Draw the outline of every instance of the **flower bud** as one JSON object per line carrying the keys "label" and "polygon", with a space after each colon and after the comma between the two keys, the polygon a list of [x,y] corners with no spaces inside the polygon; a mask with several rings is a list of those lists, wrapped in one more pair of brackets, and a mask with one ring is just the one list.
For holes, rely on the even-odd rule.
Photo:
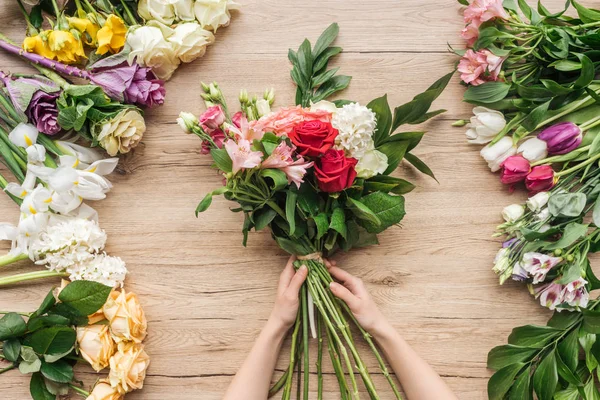
{"label": "flower bud", "polygon": [[210,96],[214,99],[215,99],[219,98],[221,94],[220,90],[215,82],[214,82],[210,84],[209,89]]}
{"label": "flower bud", "polygon": [[508,206],[507,206],[503,209],[502,214],[503,217],[506,222],[513,223],[517,221],[519,219],[524,215],[524,208],[522,205],[518,204],[513,204]]}
{"label": "flower bud", "polygon": [[519,155],[515,155],[507,158],[502,164],[501,181],[504,184],[513,184],[524,180],[531,170],[531,168],[528,160],[523,157]]}
{"label": "flower bud", "polygon": [[574,256],[572,254],[568,254],[570,255],[567,255],[566,259],[568,262],[572,262],[574,260]]}
{"label": "flower bud", "polygon": [[557,256],[561,256],[563,252],[562,249],[555,249],[554,251],[554,255]]}
{"label": "flower bud", "polygon": [[182,129],[185,133],[192,133],[194,127],[198,125],[198,119],[192,114],[188,112],[181,112],[177,121],[178,124]]}
{"label": "flower bud", "polygon": [[201,81],[201,85],[202,89],[205,93],[209,93],[210,91],[210,87],[205,83]]}
{"label": "flower bud", "polygon": [[583,136],[581,129],[575,124],[571,122],[562,122],[545,129],[538,136],[539,139],[544,140],[547,144],[549,154],[566,154],[577,148],[581,144]]}
{"label": "flower bud", "polygon": [[268,100],[264,99],[259,99],[256,103],[256,109],[258,113],[258,116],[261,117],[270,113],[271,111],[270,105]]}
{"label": "flower bud", "polygon": [[240,92],[239,99],[240,103],[243,104],[247,103],[249,100],[248,93],[246,89],[242,89]]}
{"label": "flower bud", "polygon": [[274,103],[275,97],[275,93],[274,88],[270,88],[272,89],[267,89],[264,94],[264,99],[268,101],[270,106],[271,105]]}
{"label": "flower bud", "polygon": [[541,210],[548,202],[549,200],[549,196],[548,192],[540,192],[535,195],[529,198],[526,202],[528,208],[532,211],[537,212]]}
{"label": "flower bud", "polygon": [[554,186],[555,182],[554,175],[554,171],[550,165],[543,165],[534,167],[525,179],[527,189],[534,193],[550,190]]}

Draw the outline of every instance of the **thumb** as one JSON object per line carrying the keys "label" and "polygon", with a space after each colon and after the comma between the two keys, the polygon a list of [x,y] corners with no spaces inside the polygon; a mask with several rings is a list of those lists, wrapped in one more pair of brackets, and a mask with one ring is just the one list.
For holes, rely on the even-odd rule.
{"label": "thumb", "polygon": [[352,311],[358,308],[360,300],[344,286],[336,282],[330,282],[330,289],[334,295],[345,302],[349,306]]}
{"label": "thumb", "polygon": [[297,296],[299,292],[301,287],[305,280],[308,274],[307,266],[302,265],[296,272],[291,281],[286,291],[292,293]]}

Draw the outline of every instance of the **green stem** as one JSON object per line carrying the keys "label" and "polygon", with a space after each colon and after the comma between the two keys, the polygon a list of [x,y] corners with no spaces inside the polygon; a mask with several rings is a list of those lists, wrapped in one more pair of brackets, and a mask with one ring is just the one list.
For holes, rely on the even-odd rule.
{"label": "green stem", "polygon": [[1,256],[0,259],[0,267],[8,265],[19,261],[24,260],[29,258],[27,254],[14,255],[6,254],[8,255]]}
{"label": "green stem", "polygon": [[2,374],[16,368],[16,364],[14,364],[10,366],[3,369],[0,369],[0,374]]}
{"label": "green stem", "polygon": [[323,344],[322,327],[321,316],[317,315],[316,326],[317,330],[318,350],[317,360],[316,365],[318,380],[317,400],[322,400],[323,390],[322,360]]}
{"label": "green stem", "polygon": [[129,20],[129,22],[131,25],[135,25],[137,24],[137,20],[136,20],[128,6],[126,4],[124,0],[121,0],[121,3]]}
{"label": "green stem", "polygon": [[309,390],[309,372],[310,368],[309,359],[308,331],[308,325],[309,321],[308,319],[307,292],[306,285],[302,285],[301,292],[302,321],[303,336],[304,350],[304,400],[308,400]]}
{"label": "green stem", "polygon": [[349,391],[341,363],[338,349],[332,337],[330,330],[326,328],[325,330],[328,339],[327,344],[328,350],[332,363],[340,388],[341,400],[347,400]]}
{"label": "green stem", "polygon": [[[549,164],[562,159],[566,155],[558,155],[550,157],[549,157],[535,162],[530,164],[531,166],[532,167],[545,164]],[[592,146],[590,145],[582,147],[573,150],[573,152],[577,152],[582,153],[585,151],[590,150],[588,149]]]}
{"label": "green stem", "polygon": [[90,396],[90,393],[75,385],[70,383],[68,386],[76,392],[86,397]]}
{"label": "green stem", "polygon": [[40,279],[54,277],[68,277],[69,275],[68,273],[64,273],[52,271],[44,270],[46,271],[39,271],[27,273],[19,274],[7,277],[0,278],[0,286],[12,285],[12,284]]}
{"label": "green stem", "polygon": [[564,170],[554,175],[557,177],[559,177],[567,175],[582,168],[583,167],[588,165],[594,162],[600,158],[600,154],[598,154],[593,157],[592,157],[585,161],[566,170]]}
{"label": "green stem", "polygon": [[287,377],[290,372],[289,366],[284,373],[280,378],[269,390],[268,394],[268,398],[269,398],[275,395],[284,385],[287,380]]}
{"label": "green stem", "polygon": [[300,323],[301,314],[302,313],[298,312],[294,328],[292,335],[292,339],[290,357],[289,370],[290,372],[287,377],[282,398],[282,400],[289,400],[291,395],[291,388],[292,384],[293,372],[296,362],[296,353],[298,333],[300,328],[301,322]]}
{"label": "green stem", "polygon": [[591,120],[580,126],[581,131],[584,132],[589,130],[599,125],[600,125],[600,116],[597,117]]}

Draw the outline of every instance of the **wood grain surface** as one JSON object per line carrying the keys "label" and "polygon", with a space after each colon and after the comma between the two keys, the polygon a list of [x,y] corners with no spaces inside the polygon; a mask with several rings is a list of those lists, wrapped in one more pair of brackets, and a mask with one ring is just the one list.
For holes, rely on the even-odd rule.
{"label": "wood grain surface", "polygon": [[[206,192],[220,185],[220,177],[209,168],[210,160],[199,154],[200,140],[182,133],[174,121],[180,110],[199,113],[204,109],[199,94],[199,81],[218,81],[233,106],[240,88],[261,93],[267,86],[276,88],[276,106],[293,104],[294,88],[289,76],[287,49],[298,46],[305,36],[313,41],[326,26],[337,20],[341,31],[337,44],[345,50],[335,63],[353,79],[349,89],[339,96],[364,103],[387,92],[391,106],[405,103],[439,77],[452,70],[457,59],[447,51],[447,44],[461,47],[462,14],[456,0],[367,0],[242,0],[243,10],[235,13],[230,27],[218,30],[216,43],[202,59],[180,68],[167,86],[167,102],[163,107],[147,112],[148,131],[141,146],[121,161],[119,172],[110,177],[115,186],[106,200],[92,205],[100,212],[101,225],[109,235],[108,251],[125,259],[130,271],[126,287],[139,294],[150,322],[147,349],[152,361],[144,389],[126,396],[129,400],[220,399],[271,311],[278,276],[287,257],[265,232],[251,234],[247,248],[241,247],[241,216],[230,212],[228,202],[216,198],[211,209],[196,220],[193,209]],[[440,182],[418,174],[408,165],[397,173],[417,183],[418,188],[407,196],[407,215],[401,228],[391,228],[380,236],[381,245],[336,256],[339,264],[365,281],[380,307],[402,334],[464,400],[485,399],[487,381],[486,356],[491,347],[502,344],[513,327],[529,323],[544,323],[548,315],[521,285],[510,283],[500,288],[490,266],[500,243],[491,237],[503,206],[525,199],[525,192],[509,194],[478,156],[479,147],[465,144],[464,128],[451,128],[452,120],[470,117],[471,107],[460,102],[464,90],[456,77],[435,105],[449,111],[424,127],[429,132],[415,153],[431,166]],[[32,311],[40,303],[45,293],[55,282],[24,284],[0,290],[0,310]],[[24,36],[24,25],[13,0],[0,0],[1,31],[16,40]],[[0,376],[2,399],[29,399],[28,380],[15,370]],[[366,357],[382,399],[393,399],[373,357]],[[17,222],[18,208],[4,195],[0,199],[0,221]],[[0,71],[24,71],[23,62],[0,53]],[[330,364],[326,366],[325,399],[338,398]],[[26,262],[5,269],[2,274],[22,272],[40,268]],[[81,367],[76,375],[91,385],[98,376]],[[544,2],[552,11],[561,8],[564,0],[548,0]],[[275,377],[280,375],[288,355],[284,349]],[[1,243],[0,251],[8,250],[7,243]],[[310,384],[316,391],[316,378]]]}

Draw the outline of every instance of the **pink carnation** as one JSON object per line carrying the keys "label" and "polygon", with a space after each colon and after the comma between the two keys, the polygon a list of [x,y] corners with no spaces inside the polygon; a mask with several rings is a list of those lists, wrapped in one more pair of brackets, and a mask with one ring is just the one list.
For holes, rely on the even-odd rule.
{"label": "pink carnation", "polygon": [[464,10],[464,19],[466,23],[471,23],[475,22],[478,26],[483,22],[498,18],[506,20],[510,17],[504,8],[502,0],[475,0]]}
{"label": "pink carnation", "polygon": [[488,50],[481,50],[476,52],[470,49],[468,49],[462,58],[459,63],[458,70],[461,74],[461,79],[466,83],[476,86],[486,82],[487,81],[497,81],[502,68],[504,58],[495,55]]}
{"label": "pink carnation", "polygon": [[307,108],[303,108],[300,106],[293,107],[281,108],[279,111],[270,113],[255,121],[250,122],[250,129],[255,132],[259,132],[263,133],[271,132],[278,136],[288,136],[295,126],[300,123],[305,121],[318,120],[324,122],[331,122],[332,114],[324,110],[316,110],[312,111]]}

